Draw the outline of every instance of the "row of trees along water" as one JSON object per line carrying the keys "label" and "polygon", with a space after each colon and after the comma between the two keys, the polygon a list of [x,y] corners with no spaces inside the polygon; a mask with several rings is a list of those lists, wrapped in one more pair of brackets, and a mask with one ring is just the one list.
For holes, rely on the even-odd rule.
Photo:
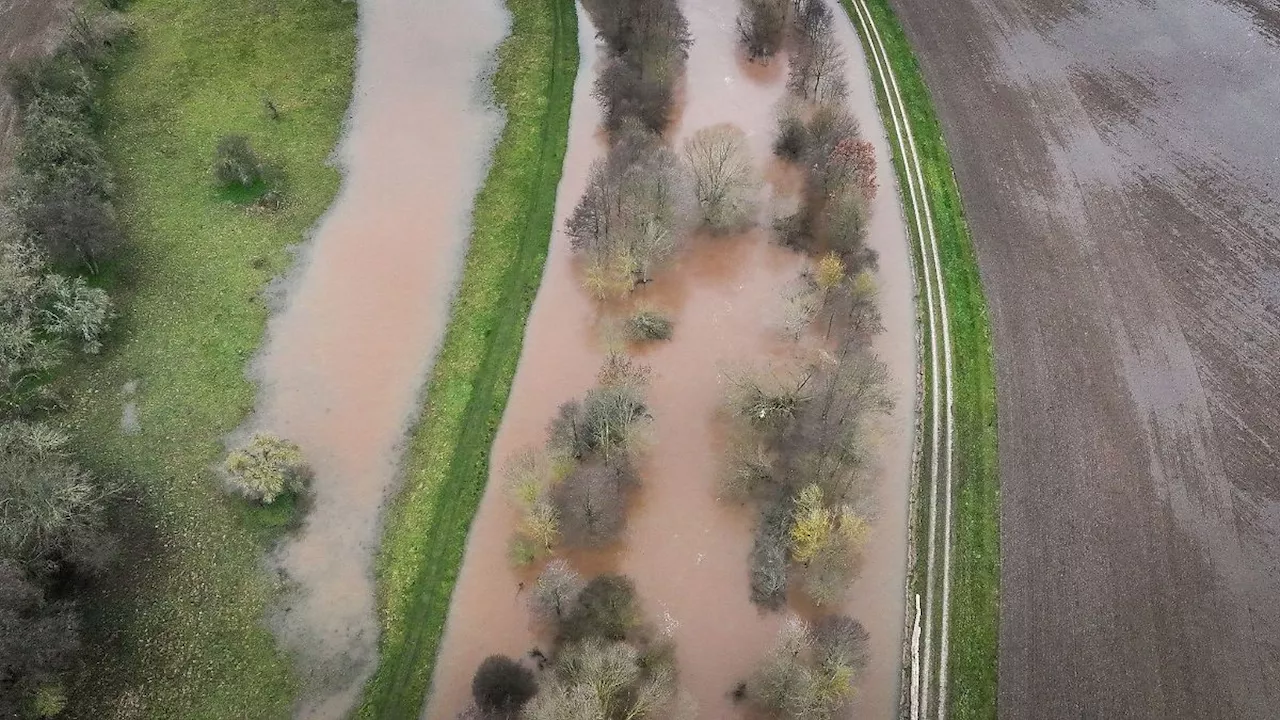
{"label": "row of trees along water", "polygon": [[[692,716],[691,704],[677,691],[674,644],[643,620],[644,616],[631,579],[610,572],[585,580],[563,559],[548,557],[563,549],[599,549],[617,543],[625,527],[628,498],[640,484],[636,466],[646,447],[651,417],[646,398],[650,370],[617,350],[608,354],[594,385],[582,398],[564,402],[550,423],[544,450],[525,449],[506,461],[504,486],[521,515],[510,544],[512,561],[521,567],[546,562],[529,592],[529,608],[541,636],[550,641],[547,652],[535,649],[523,660],[491,655],[476,671],[472,684],[473,703],[462,715],[468,718],[526,718],[530,720],[671,718]],[[619,298],[651,277],[677,249],[692,208],[682,163],[661,138],[671,119],[676,82],[682,76],[691,38],[677,0],[587,0],[584,5],[607,52],[594,88],[610,139],[607,156],[592,166],[586,191],[566,225],[574,250],[585,258],[584,284],[598,299]],[[640,306],[620,321],[618,340],[651,341],[670,339],[675,328],[660,309]],[[732,216],[737,197],[725,197],[714,222],[727,224],[744,222]]]}
{"label": "row of trees along water", "polygon": [[[779,240],[814,259],[781,300],[784,332],[796,345],[791,362],[734,371],[726,404],[734,434],[724,471],[723,497],[757,506],[760,517],[750,561],[752,600],[768,611],[781,610],[792,584],[819,609],[808,622],[792,615],[755,673],[730,692],[769,717],[829,718],[846,705],[866,657],[867,632],[854,619],[824,611],[839,605],[852,581],[872,517],[866,436],[870,416],[889,408],[883,388],[886,371],[866,347],[880,327],[874,279],[875,255],[864,244],[869,203],[876,191],[874,154],[845,105],[844,57],[832,34],[833,15],[822,0],[744,0],[738,32],[751,60],[766,62],[784,48],[790,53],[789,96],[781,108],[774,153],[804,176],[796,208],[771,223]],[[573,250],[584,260],[583,286],[600,300],[623,300],[696,237],[737,234],[758,222],[761,182],[742,131],[728,124],[702,128],[674,151],[664,138],[691,37],[676,0],[595,0],[585,3],[607,52],[594,88],[610,136],[607,155],[592,165],[584,194],[565,225]],[[536,649],[524,662],[500,656],[487,658],[474,676],[469,717],[610,718],[668,717],[694,712],[676,689],[673,647],[644,623],[631,581],[609,573],[584,582],[563,559],[550,559],[536,579],[528,603],[539,628],[552,639],[549,656]],[[505,463],[505,486],[520,518],[511,541],[511,558],[520,567],[541,563],[561,549],[600,549],[618,542],[625,526],[628,497],[640,483],[635,469],[648,437],[648,368],[613,350],[584,398],[564,403],[550,424],[545,449],[521,451]],[[636,341],[668,339],[675,330],[661,310],[642,306],[622,321],[620,337]]]}
{"label": "row of trees along water", "polygon": [[[18,140],[0,211],[0,717],[52,717],[62,712],[67,701],[61,678],[81,651],[84,592],[105,579],[121,540],[108,524],[111,509],[135,490],[123,482],[94,476],[74,460],[67,434],[55,426],[63,403],[54,385],[76,356],[99,354],[115,314],[109,295],[97,286],[116,276],[130,249],[116,209],[116,181],[99,138],[103,121],[99,96],[105,68],[114,47],[132,31],[115,11],[124,2],[114,0],[95,12],[73,12],[60,46],[51,54],[11,63],[3,82],[17,109]],[[227,458],[228,485],[256,503],[301,491],[309,474],[296,445],[264,433]],[[274,211],[282,200],[283,175],[258,156],[245,136],[222,137],[214,151],[210,177],[226,200],[254,211]],[[122,432],[137,432],[136,422],[125,415]],[[280,113],[267,98],[265,111],[276,119]]]}
{"label": "row of trees along water", "polygon": [[732,375],[725,404],[732,428],[722,478],[722,498],[757,508],[757,528],[749,559],[751,600],[766,610],[780,610],[792,593],[808,600],[812,624],[793,617],[786,622],[776,645],[741,691],[749,702],[770,717],[828,718],[847,705],[867,657],[867,632],[853,618],[827,612],[842,605],[854,579],[875,512],[869,440],[873,418],[891,408],[885,389],[887,369],[870,351],[870,338],[882,329],[876,304],[875,253],[864,245],[870,204],[877,190],[874,148],[860,136],[858,124],[846,106],[846,59],[833,33],[834,15],[825,0],[742,0],[737,29],[744,52],[755,61],[768,62],[785,50],[789,62],[788,97],[780,107],[774,155],[801,175],[802,188],[794,211],[774,219],[773,228],[780,241],[808,255],[813,262],[783,297],[783,324],[796,349],[788,361],[739,369]]}

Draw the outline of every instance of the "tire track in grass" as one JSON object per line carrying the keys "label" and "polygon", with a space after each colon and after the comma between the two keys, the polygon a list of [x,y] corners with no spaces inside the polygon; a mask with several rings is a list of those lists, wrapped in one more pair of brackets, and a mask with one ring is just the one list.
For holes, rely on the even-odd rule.
{"label": "tire track in grass", "polygon": [[[954,376],[950,324],[944,279],[939,258],[938,243],[918,152],[898,83],[877,26],[863,0],[853,0],[853,6],[862,28],[867,47],[873,57],[882,91],[887,99],[897,142],[904,165],[917,232],[916,236],[926,283],[926,302],[930,325],[930,361],[932,380],[933,429],[931,442],[930,493],[924,639],[924,666],[918,696],[912,683],[911,717],[928,716],[933,659],[933,626],[937,560],[937,513],[941,446],[945,443],[945,469],[942,474],[943,496],[942,580],[938,664],[938,719],[946,716],[946,698],[949,619],[952,500],[954,457]],[[940,377],[946,397],[946,427],[940,443]],[[943,361],[940,374],[938,361],[938,330],[941,326]]]}

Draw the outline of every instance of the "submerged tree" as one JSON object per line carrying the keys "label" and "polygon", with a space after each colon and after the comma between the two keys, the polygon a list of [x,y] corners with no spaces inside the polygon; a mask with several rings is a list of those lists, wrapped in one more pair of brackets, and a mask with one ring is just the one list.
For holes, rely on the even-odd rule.
{"label": "submerged tree", "polygon": [[537,692],[537,685],[532,671],[516,661],[503,655],[491,655],[482,662],[473,677],[471,688],[473,697],[477,707],[484,713],[501,717],[513,717]]}
{"label": "submerged tree", "polygon": [[616,133],[617,137],[606,159],[592,164],[586,190],[566,225],[572,248],[585,257],[587,286],[599,296],[605,297],[629,290],[637,282],[649,282],[656,268],[674,252],[686,212],[682,189],[684,182],[674,155],[656,135],[633,125],[626,125]]}
{"label": "submerged tree", "polygon": [[748,56],[753,60],[769,60],[781,49],[785,37],[788,0],[742,0],[740,11],[736,23],[739,39]]}
{"label": "submerged tree", "polygon": [[816,631],[799,619],[791,618],[784,624],[775,647],[770,651],[747,684],[749,698],[757,709],[769,717],[790,720],[826,720],[835,716],[852,699],[855,681],[865,665],[867,634],[855,620],[841,616],[821,620]]}
{"label": "submerged tree", "polygon": [[661,132],[669,122],[676,81],[682,72],[691,40],[686,21],[676,0],[630,0],[623,2],[608,0],[587,0],[584,4],[609,52],[595,86],[594,93],[604,112],[606,127],[612,130],[623,127],[628,121],[637,122],[654,132]]}
{"label": "submerged tree", "polygon": [[577,606],[578,598],[585,585],[581,576],[563,559],[556,559],[549,562],[538,576],[529,599],[530,609],[536,619],[545,624],[557,627],[568,618]]}
{"label": "submerged tree", "polygon": [[741,229],[751,224],[754,218],[756,197],[759,189],[745,135],[740,129],[728,124],[722,124],[700,129],[684,143],[684,155],[692,177],[694,194],[702,226],[714,232],[726,232]]}

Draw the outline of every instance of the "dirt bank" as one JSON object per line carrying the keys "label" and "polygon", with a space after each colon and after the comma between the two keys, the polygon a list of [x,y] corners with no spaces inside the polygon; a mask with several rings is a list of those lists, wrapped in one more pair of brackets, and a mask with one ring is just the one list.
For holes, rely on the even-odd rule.
{"label": "dirt bank", "polygon": [[[736,714],[728,695],[772,642],[780,615],[763,615],[749,602],[746,558],[751,545],[752,517],[716,500],[716,481],[722,450],[717,413],[723,395],[723,369],[787,351],[775,330],[781,292],[802,266],[800,256],[771,244],[760,231],[718,240],[700,238],[639,294],[674,316],[676,337],[641,354],[654,371],[650,400],[655,421],[653,449],[643,471],[645,485],[631,513],[626,541],[620,551],[575,561],[614,567],[632,576],[654,624],[675,636],[683,684],[698,700],[701,718]],[[582,292],[562,224],[580,197],[590,162],[604,152],[596,131],[600,115],[591,93],[596,45],[586,16],[580,16],[583,67],[576,87],[568,154],[557,200],[557,221],[544,280],[529,321],[527,338],[503,423],[494,446],[491,481],[474,522],[424,717],[451,718],[468,702],[470,675],[485,655],[503,653],[518,657],[539,642],[530,630],[519,585],[531,577],[510,570],[505,548],[516,519],[500,488],[502,460],[521,447],[541,445],[557,405],[591,387],[604,350],[598,342],[596,303]],[[885,189],[875,203],[870,243],[881,253],[882,306],[888,331],[875,347],[893,370],[896,412],[883,426],[881,516],[850,608],[871,630],[874,661],[860,688],[859,714],[888,717],[896,704],[905,552],[905,516],[915,375],[913,314],[906,241],[896,194]],[[733,0],[685,4],[694,44],[690,52],[682,115],[671,136],[676,143],[704,126],[730,121],[745,130],[759,165],[767,162],[774,123],[773,106],[784,94],[785,63],[767,69],[742,63],[736,56]],[[855,111],[875,147],[888,184],[888,153],[853,30],[844,26],[840,36],[848,49]]]}
{"label": "dirt bank", "polygon": [[995,328],[999,391],[1003,555],[999,703],[1005,717],[1271,717],[1280,698],[1280,561],[1280,417],[1274,412],[1280,392],[1280,166],[1274,108],[1280,105],[1280,24],[1264,3],[1201,0],[1173,5],[1141,3],[963,2],[944,4],[902,0],[894,3],[922,61],[943,121],[977,246]]}
{"label": "dirt bank", "polygon": [[314,504],[299,535],[284,545],[275,560],[294,590],[274,622],[285,645],[298,655],[306,687],[299,711],[303,717],[339,717],[349,708],[372,666],[377,645],[371,558],[377,543],[379,511],[393,481],[406,428],[420,404],[420,389],[441,334],[466,239],[472,199],[484,173],[488,151],[500,127],[500,116],[485,106],[482,77],[507,29],[507,17],[500,3],[455,0],[427,5],[401,0],[371,0],[360,7],[358,65],[349,131],[338,152],[345,174],[344,188],[288,280],[284,308],[268,325],[268,340],[253,370],[262,390],[255,427],[270,428],[298,442],[315,469]]}

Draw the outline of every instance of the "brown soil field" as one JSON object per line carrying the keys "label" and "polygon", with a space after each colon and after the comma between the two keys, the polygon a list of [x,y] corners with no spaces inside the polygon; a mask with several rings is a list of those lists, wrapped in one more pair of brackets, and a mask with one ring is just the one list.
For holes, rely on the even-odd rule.
{"label": "brown soil field", "polygon": [[1280,694],[1280,323],[1280,11],[1273,0],[1189,0],[1179,3],[1082,0],[895,0],[894,5],[920,60],[941,117],[973,232],[994,323],[999,391],[1002,553],[999,715],[1009,718],[1150,717],[1273,718]]}

